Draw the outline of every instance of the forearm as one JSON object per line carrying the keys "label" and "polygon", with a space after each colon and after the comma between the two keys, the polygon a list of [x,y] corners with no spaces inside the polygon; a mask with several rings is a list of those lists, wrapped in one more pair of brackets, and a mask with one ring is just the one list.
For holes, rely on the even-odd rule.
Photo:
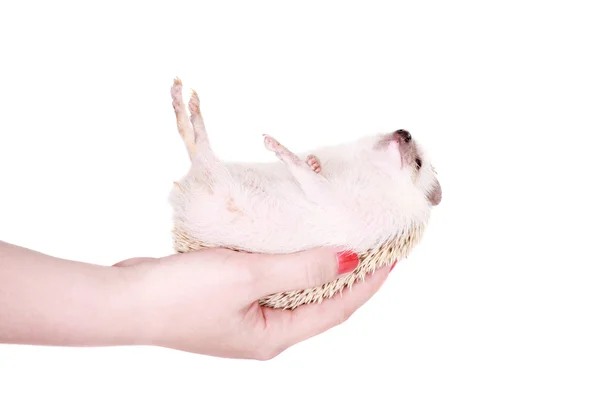
{"label": "forearm", "polygon": [[132,292],[135,271],[117,268],[104,268],[99,266],[56,258],[6,243],[0,241],[0,343],[76,346],[102,346],[136,344],[139,338],[140,328]]}

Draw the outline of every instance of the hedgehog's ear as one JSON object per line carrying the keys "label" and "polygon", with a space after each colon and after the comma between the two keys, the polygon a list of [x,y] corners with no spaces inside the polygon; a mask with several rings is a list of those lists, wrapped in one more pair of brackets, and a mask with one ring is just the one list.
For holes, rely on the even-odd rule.
{"label": "hedgehog's ear", "polygon": [[437,178],[433,176],[433,184],[431,188],[428,193],[428,200],[432,206],[436,206],[440,204],[442,197],[442,191],[441,186]]}

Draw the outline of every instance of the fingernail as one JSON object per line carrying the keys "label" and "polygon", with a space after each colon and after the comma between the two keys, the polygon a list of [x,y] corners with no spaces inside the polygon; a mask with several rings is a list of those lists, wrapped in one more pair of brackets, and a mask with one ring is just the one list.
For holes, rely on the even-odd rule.
{"label": "fingernail", "polygon": [[397,263],[397,261],[395,261],[392,265],[390,269],[390,272],[394,269]]}
{"label": "fingernail", "polygon": [[338,274],[344,274],[352,271],[358,266],[359,262],[359,258],[357,254],[352,252],[343,252],[337,254],[338,264]]}

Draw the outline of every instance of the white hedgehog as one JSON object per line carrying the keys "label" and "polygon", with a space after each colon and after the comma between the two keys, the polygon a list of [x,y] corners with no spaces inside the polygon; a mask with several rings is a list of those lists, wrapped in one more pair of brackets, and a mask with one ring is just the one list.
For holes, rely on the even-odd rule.
{"label": "white hedgehog", "polygon": [[320,287],[275,294],[261,300],[261,304],[277,308],[294,308],[304,303],[318,302],[333,295],[382,265],[389,265],[406,256],[419,240],[428,221],[432,207],[440,204],[442,191],[433,166],[420,145],[404,130],[368,136],[346,144],[318,149],[305,155],[296,155],[272,137],[264,134],[264,145],[282,161],[267,163],[227,163],[218,159],[211,149],[200,110],[198,94],[193,90],[189,104],[189,118],[182,97],[182,82],[175,78],[171,92],[178,128],[191,160],[191,166],[187,174],[174,185],[170,198],[174,213],[174,234],[175,250],[182,252],[207,247],[222,247],[254,253],[289,253],[322,246],[333,246],[357,253],[361,262],[354,271]]}

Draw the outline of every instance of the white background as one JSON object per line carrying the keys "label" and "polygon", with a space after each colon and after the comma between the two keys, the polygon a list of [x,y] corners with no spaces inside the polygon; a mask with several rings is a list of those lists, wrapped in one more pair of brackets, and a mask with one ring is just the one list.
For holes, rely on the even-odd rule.
{"label": "white background", "polygon": [[201,2],[165,2],[159,7],[147,2],[19,2],[0,6],[0,239],[57,256],[108,265],[133,256],[161,256],[171,253],[170,218],[167,196],[172,181],[184,174],[189,163],[176,129],[169,92],[174,75],[198,91],[214,149],[228,160],[273,160],[262,146],[261,133],[271,133],[296,152],[397,128],[409,129],[434,158],[444,195],[423,241],[408,260],[398,265],[380,292],[344,325],[292,348],[269,362],[224,360],[157,348],[113,348],[73,349],[0,345],[0,399],[163,399],[321,399],[451,399],[598,399],[600,395],[600,360],[598,228],[598,164],[595,160],[600,132],[599,25],[593,2],[372,2]]}

